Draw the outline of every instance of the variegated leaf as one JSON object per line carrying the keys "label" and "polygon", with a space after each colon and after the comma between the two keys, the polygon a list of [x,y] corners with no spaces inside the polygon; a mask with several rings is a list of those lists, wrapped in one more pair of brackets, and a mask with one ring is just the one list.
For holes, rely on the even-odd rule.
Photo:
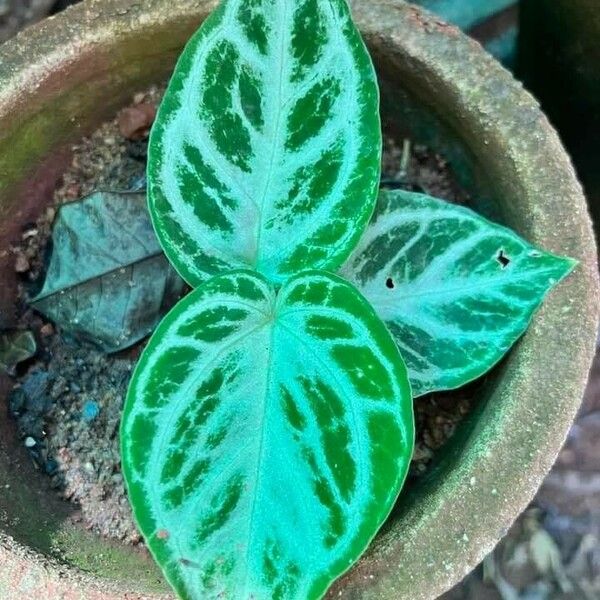
{"label": "variegated leaf", "polygon": [[355,246],[368,223],[375,204],[380,170],[381,146],[378,91],[372,64],[344,0],[223,0],[187,46],[179,62],[155,122],[149,148],[149,201],[154,223],[164,251],[186,281],[194,287],[215,273],[237,268],[251,268],[263,273],[270,281],[279,282],[307,268],[338,268]]}
{"label": "variegated leaf", "polygon": [[123,468],[135,516],[150,549],[182,599],[319,599],[333,580],[359,557],[389,512],[404,479],[411,455],[414,435],[411,396],[405,366],[388,331],[359,293],[340,277],[318,272],[306,272],[285,283],[278,295],[264,277],[249,271],[239,271],[215,277],[202,285],[176,306],[155,332],[136,369],[127,398],[122,428]]}
{"label": "variegated leaf", "polygon": [[390,329],[407,364],[414,396],[432,391],[456,388],[480,376],[495,365],[526,329],[534,313],[549,290],[574,268],[576,261],[550,254],[532,246],[508,229],[492,223],[468,209],[423,195],[399,190],[382,192],[371,224],[356,250],[341,270],[342,275],[357,285]]}

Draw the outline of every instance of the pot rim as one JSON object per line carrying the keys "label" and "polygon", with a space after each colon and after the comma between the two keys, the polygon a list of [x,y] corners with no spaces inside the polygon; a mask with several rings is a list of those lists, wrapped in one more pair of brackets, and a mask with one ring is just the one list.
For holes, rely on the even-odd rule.
{"label": "pot rim", "polygon": [[[467,574],[494,546],[533,497],[561,447],[581,400],[594,352],[598,314],[598,282],[596,248],[584,198],[570,162],[558,138],[534,100],[509,74],[469,38],[425,11],[400,0],[352,1],[355,17],[367,42],[389,48],[389,62],[411,82],[423,102],[445,109],[441,116],[456,131],[469,130],[469,142],[483,170],[505,200],[503,218],[531,241],[553,251],[577,257],[582,263],[576,273],[554,291],[502,368],[502,385],[492,388],[475,424],[465,433],[463,445],[446,458],[453,467],[422,483],[403,503],[401,518],[381,533],[363,559],[332,590],[349,598],[429,599],[445,591]],[[27,30],[0,47],[0,123],[14,120],[19,107],[38,100],[52,71],[77,63],[84,51],[113,48],[120,38],[185,20],[197,21],[217,4],[212,0],[147,0],[142,4],[133,0],[88,0]],[[122,594],[111,583],[53,562],[0,532],[0,586],[20,585],[26,569],[35,574],[34,590],[51,591],[57,597],[114,600]],[[133,591],[122,598],[160,598]],[[419,503],[409,503],[414,494],[420,495]]]}

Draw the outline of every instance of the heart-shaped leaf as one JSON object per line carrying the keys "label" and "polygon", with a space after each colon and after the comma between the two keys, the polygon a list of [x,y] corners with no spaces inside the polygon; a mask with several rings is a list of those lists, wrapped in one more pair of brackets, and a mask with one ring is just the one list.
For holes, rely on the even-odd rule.
{"label": "heart-shaped leaf", "polygon": [[127,348],[152,332],[160,319],[177,300],[185,288],[185,284],[168,262],[159,245],[147,210],[145,194],[97,192],[79,201],[62,205],[53,228],[51,257],[42,290],[31,302],[32,306],[57,323],[63,330],[92,342],[108,353]]}
{"label": "heart-shaped leaf", "polygon": [[338,268],[356,245],[368,223],[376,201],[380,169],[381,143],[378,90],[372,64],[344,0],[223,0],[187,46],[179,62],[154,124],[149,147],[149,201],[154,224],[167,256],[190,285],[195,286],[214,274],[232,269],[251,268],[263,273],[270,281],[277,282],[308,268]]}
{"label": "heart-shaped leaf", "polygon": [[468,209],[420,194],[397,190],[382,192],[373,220],[361,242],[341,271],[344,277],[355,283],[390,329],[408,366],[413,392],[417,396],[433,391],[456,388],[480,376],[497,363],[515,341],[522,335],[547,292],[574,268],[576,261],[550,254],[532,246],[504,227],[492,223]]}
{"label": "heart-shaped leaf", "polygon": [[160,324],[138,364],[127,397],[121,433],[123,469],[137,522],[151,551],[182,599],[318,599],[332,582],[358,558],[388,514],[405,477],[412,450],[414,432],[411,397],[405,366],[390,334],[361,295],[345,281],[326,273],[306,272],[284,284],[278,295],[264,277],[249,271],[239,271],[212,278],[179,303]]}

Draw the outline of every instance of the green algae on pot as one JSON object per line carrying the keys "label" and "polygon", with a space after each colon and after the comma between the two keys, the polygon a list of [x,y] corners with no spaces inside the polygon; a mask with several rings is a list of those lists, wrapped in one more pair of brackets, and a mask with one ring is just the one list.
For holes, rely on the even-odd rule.
{"label": "green algae on pot", "polygon": [[[597,297],[594,243],[581,192],[560,143],[531,98],[497,64],[462,34],[403,2],[381,2],[354,2],[355,17],[372,52],[384,92],[384,117],[399,129],[415,126],[396,117],[406,111],[400,100],[406,97],[426,121],[437,125],[439,146],[456,149],[475,198],[485,198],[475,209],[508,225],[535,244],[581,260],[580,269],[551,295],[530,329],[480,396],[478,410],[463,426],[433,473],[405,496],[363,560],[332,590],[332,598],[433,598],[456,582],[488,552],[534,493],[562,443],[581,396],[594,347]],[[151,0],[143,4],[113,0],[91,0],[28,32],[0,49],[0,156],[12,162],[7,186],[0,191],[0,204],[4,219],[0,240],[4,249],[33,211],[40,210],[45,196],[40,193],[59,172],[62,165],[49,156],[93,129],[138,89],[167,75],[181,46],[216,3]],[[125,566],[121,557],[132,550],[109,544],[67,524],[65,510],[48,499],[42,483],[18,464],[24,461],[6,435],[0,448],[0,477],[12,487],[0,495],[0,505],[5,514],[0,555],[0,593],[6,597],[26,597],[35,594],[91,599],[156,598],[156,571],[141,555]],[[53,141],[40,149],[20,145],[19,126],[26,137],[52,134]],[[82,94],[82,102],[72,104],[70,114],[50,108],[62,105],[75,93]],[[100,564],[87,561],[80,547],[94,548]],[[1,273],[3,284],[13,276],[8,261]],[[29,567],[34,575],[25,579],[21,573]],[[99,69],[87,68],[91,57]]]}

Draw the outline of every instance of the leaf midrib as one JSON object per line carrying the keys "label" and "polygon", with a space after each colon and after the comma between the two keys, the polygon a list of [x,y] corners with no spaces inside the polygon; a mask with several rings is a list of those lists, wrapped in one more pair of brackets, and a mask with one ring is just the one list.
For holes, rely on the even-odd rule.
{"label": "leaf midrib", "polygon": [[259,205],[259,214],[256,238],[255,255],[251,263],[256,270],[261,258],[261,241],[265,224],[264,213],[266,199],[271,186],[275,158],[281,150],[282,143],[280,133],[283,114],[284,113],[282,100],[283,96],[283,88],[284,74],[287,70],[286,33],[287,10],[288,6],[287,0],[284,0],[281,12],[281,19],[279,31],[280,36],[279,43],[279,78],[277,94],[275,125],[273,133],[272,150],[268,165],[266,176],[261,199]]}
{"label": "leaf midrib", "polygon": [[[252,551],[255,525],[255,511],[264,471],[262,467],[266,434],[265,434],[269,404],[271,380],[271,374],[273,366],[274,340],[277,320],[277,316],[275,313],[271,320],[264,324],[270,327],[269,346],[267,363],[265,378],[265,390],[263,408],[262,421],[254,481],[255,479],[255,492],[253,496],[248,525],[248,531],[245,561],[246,566],[250,563],[250,556]],[[249,570],[245,569],[246,577],[244,583],[244,593],[248,595],[249,587]]]}
{"label": "leaf midrib", "polygon": [[[555,273],[556,268],[549,267],[542,270],[530,270],[516,276],[508,273],[502,275],[497,277],[481,278],[478,283],[456,287],[446,286],[444,280],[440,283],[446,287],[440,290],[429,290],[424,292],[399,294],[392,290],[385,290],[389,292],[390,301],[412,300],[430,296],[459,295],[463,295],[471,291],[485,287],[485,289],[498,288],[509,283],[520,282],[523,280],[528,280],[532,272],[536,275],[542,275]],[[375,294],[370,294],[370,298],[389,296],[384,292],[380,294],[376,292]],[[411,283],[398,285],[396,290],[400,290],[404,287],[411,288]],[[557,275],[557,282],[566,276],[566,274]]]}
{"label": "leaf midrib", "polygon": [[[159,249],[157,251],[147,255],[140,259],[136,259],[122,264],[102,273],[96,274],[67,286],[50,288],[49,290],[42,294],[38,295],[31,300],[32,303],[38,303],[62,292],[66,293],[93,281],[97,279],[101,279],[120,271],[151,260],[160,256],[164,256],[164,253]],[[168,263],[168,267],[172,268],[170,263]],[[165,261],[167,261],[166,256]]]}

